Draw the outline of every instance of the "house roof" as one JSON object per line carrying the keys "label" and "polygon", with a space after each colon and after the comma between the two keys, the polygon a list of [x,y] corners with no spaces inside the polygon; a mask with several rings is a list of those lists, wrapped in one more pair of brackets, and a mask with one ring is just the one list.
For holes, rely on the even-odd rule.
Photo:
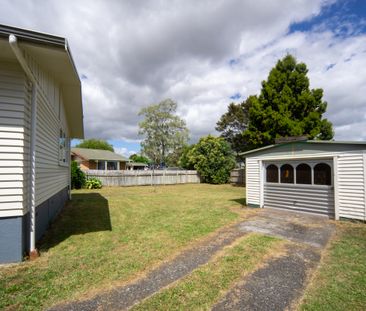
{"label": "house roof", "polygon": [[65,38],[48,34],[33,31],[0,24],[0,57],[12,61],[16,59],[9,45],[9,35],[15,35],[18,41],[19,47],[34,58],[39,66],[46,72],[50,74],[59,83],[62,93],[66,116],[70,133],[70,137],[75,138],[83,138],[84,134],[83,121],[83,109],[82,104],[81,83],[71,53],[69,46]]}
{"label": "house roof", "polygon": [[71,152],[76,155],[86,160],[95,160],[116,161],[121,161],[128,162],[129,160],[121,155],[115,153],[108,150],[91,149],[83,148],[71,148]]}
{"label": "house roof", "polygon": [[149,164],[138,162],[130,162],[126,164],[128,165],[126,166],[130,166],[143,167],[147,167],[148,165]]}
{"label": "house roof", "polygon": [[293,144],[304,144],[333,145],[347,146],[347,145],[351,146],[351,145],[355,146],[356,145],[361,146],[365,146],[366,149],[366,142],[364,141],[330,141],[312,140],[308,140],[306,141],[294,141],[278,144],[269,145],[264,147],[259,148],[244,152],[240,153],[239,154],[239,155],[244,156],[250,155],[254,153],[265,151],[276,148],[281,146]]}

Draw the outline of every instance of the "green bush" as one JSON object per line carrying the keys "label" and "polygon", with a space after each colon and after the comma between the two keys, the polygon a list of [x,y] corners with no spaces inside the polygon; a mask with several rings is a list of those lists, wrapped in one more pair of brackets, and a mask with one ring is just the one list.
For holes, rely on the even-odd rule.
{"label": "green bush", "polygon": [[86,180],[86,188],[89,189],[101,189],[102,187],[102,183],[99,179],[95,178],[91,178]]}
{"label": "green bush", "polygon": [[77,163],[76,161],[72,161],[71,166],[71,188],[74,189],[80,189],[85,185],[85,181],[86,179],[85,175],[77,165]]}
{"label": "green bush", "polygon": [[227,183],[230,176],[230,172],[235,166],[235,158],[230,146],[223,138],[209,135],[209,136],[201,138],[198,143],[193,146],[188,152],[187,156],[190,164],[192,164],[199,174],[203,183],[220,184]]}

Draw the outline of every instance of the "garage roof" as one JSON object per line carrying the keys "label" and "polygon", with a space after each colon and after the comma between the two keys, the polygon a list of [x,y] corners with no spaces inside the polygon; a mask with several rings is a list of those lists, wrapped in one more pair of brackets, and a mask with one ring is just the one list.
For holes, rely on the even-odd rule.
{"label": "garage roof", "polygon": [[356,149],[365,149],[366,147],[366,142],[364,141],[330,141],[312,140],[308,140],[306,141],[295,141],[278,144],[269,145],[267,146],[255,149],[245,152],[240,153],[239,155],[244,156],[249,156],[255,153],[270,152],[272,148],[273,149],[281,147],[288,145],[299,145],[304,144],[309,145],[313,144],[315,145],[319,145],[342,146],[342,150],[343,148],[349,146],[357,147],[361,147]]}

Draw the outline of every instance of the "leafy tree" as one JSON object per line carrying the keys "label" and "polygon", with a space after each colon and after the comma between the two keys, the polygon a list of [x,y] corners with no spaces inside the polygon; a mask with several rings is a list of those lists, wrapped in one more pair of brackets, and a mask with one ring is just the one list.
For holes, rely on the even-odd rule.
{"label": "leafy tree", "polygon": [[177,148],[167,155],[166,160],[166,165],[169,167],[178,167],[179,165],[179,160],[182,154],[183,150],[184,147],[179,147],[181,148]]}
{"label": "leafy tree", "polygon": [[221,137],[225,138],[226,141],[230,143],[232,149],[237,153],[242,152],[248,149],[248,147],[245,140],[244,141],[243,132],[248,128],[249,114],[249,109],[251,105],[251,101],[252,97],[250,97],[241,103],[237,104],[233,103],[229,104],[227,112],[221,116],[220,120],[217,123],[216,130],[221,132]]}
{"label": "leafy tree", "polygon": [[129,159],[134,162],[141,163],[149,164],[150,162],[150,160],[148,158],[141,155],[135,154],[134,154],[130,156]]}
{"label": "leafy tree", "polygon": [[77,162],[76,161],[72,161],[71,166],[71,188],[74,189],[80,189],[84,186],[86,181],[86,177],[83,171],[77,166]]}
{"label": "leafy tree", "polygon": [[108,150],[114,152],[114,150],[113,146],[106,141],[105,140],[97,139],[91,138],[93,139],[86,139],[77,145],[75,147],[91,149],[95,149]]}
{"label": "leafy tree", "polygon": [[225,183],[229,180],[230,172],[235,166],[235,161],[234,156],[229,144],[221,137],[215,137],[210,135],[200,139],[198,143],[188,152],[189,161],[199,173],[203,182],[215,184],[220,184]]}
{"label": "leafy tree", "polygon": [[139,133],[140,135],[144,135],[145,137],[141,144],[143,153],[147,155],[156,164],[166,163],[167,156],[175,151],[185,145],[188,140],[188,130],[185,121],[176,115],[177,105],[172,99],[167,99],[155,105],[151,105],[141,110],[139,114],[144,117],[143,121],[138,124],[140,128]]}
{"label": "leafy tree", "polygon": [[334,134],[331,122],[321,117],[326,110],[328,104],[322,100],[323,94],[323,89],[309,89],[309,80],[307,76],[308,70],[304,63],[297,63],[296,59],[291,55],[287,55],[283,59],[278,61],[276,65],[270,72],[267,81],[263,81],[260,96],[251,98],[251,106],[249,110],[249,123],[248,127],[243,134],[243,138],[253,149],[262,146],[274,143],[275,139],[279,137],[307,135],[309,139],[313,139],[328,140],[333,138]]}
{"label": "leafy tree", "polygon": [[182,148],[182,152],[178,162],[178,166],[185,169],[190,170],[194,170],[194,166],[193,163],[190,162],[189,157],[189,153],[193,148],[196,145],[192,144],[194,145],[187,145]]}

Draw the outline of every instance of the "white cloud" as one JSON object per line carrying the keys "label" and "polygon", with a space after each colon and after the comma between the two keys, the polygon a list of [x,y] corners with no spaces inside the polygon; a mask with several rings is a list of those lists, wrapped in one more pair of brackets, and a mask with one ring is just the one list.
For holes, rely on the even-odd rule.
{"label": "white cloud", "polygon": [[114,152],[121,155],[127,157],[128,159],[131,155],[139,153],[137,151],[126,149],[128,148],[122,147],[114,147]]}
{"label": "white cloud", "polygon": [[[287,33],[291,23],[310,19],[319,13],[323,7],[331,2],[318,0],[269,1],[265,0],[249,1],[234,0],[202,1],[91,1],[51,0],[41,4],[36,1],[4,0],[0,13],[0,23],[13,25],[65,36],[69,41],[79,73],[87,77],[83,82],[85,125],[87,137],[120,140],[138,141],[138,112],[142,107],[170,97],[179,103],[179,115],[186,120],[194,141],[203,135],[214,132],[215,125],[221,114],[225,112],[231,96],[239,92],[243,97],[260,92],[260,81],[265,79],[277,60],[289,52],[308,65],[312,86],[324,88],[325,98],[329,103],[327,117],[334,122],[337,138],[352,139],[362,139],[362,131],[354,131],[365,125],[366,106],[364,99],[366,80],[365,66],[366,36],[348,28],[348,32],[353,35],[346,38],[339,36],[339,29],[323,25],[310,32]],[[232,58],[238,61],[233,65],[228,64]]]}

